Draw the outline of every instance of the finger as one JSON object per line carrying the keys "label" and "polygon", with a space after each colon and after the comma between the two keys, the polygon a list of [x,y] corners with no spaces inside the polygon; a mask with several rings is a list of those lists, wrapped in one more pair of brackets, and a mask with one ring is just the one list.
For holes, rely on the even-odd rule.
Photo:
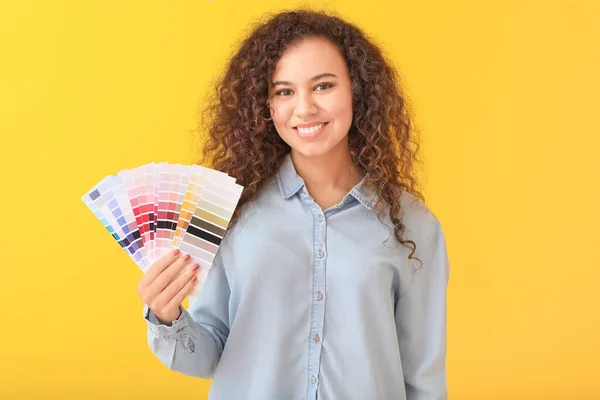
{"label": "finger", "polygon": [[[149,286],[142,291],[142,300],[153,310],[158,310],[159,313],[165,314],[169,313],[167,305],[175,294],[179,288],[183,287],[190,278],[194,275],[195,271],[190,268],[186,270],[183,267],[191,261],[191,257],[187,256],[179,259],[172,264]],[[184,272],[180,274],[174,280],[168,276],[173,274],[173,271],[179,271],[183,269]]]}
{"label": "finger", "polygon": [[177,249],[164,255],[151,266],[145,273],[140,281],[139,289],[146,287],[153,283],[156,278],[170,265],[179,258],[181,250]]}
{"label": "finger", "polygon": [[179,258],[162,271],[158,277],[148,286],[143,289],[144,295],[147,298],[154,299],[167,288],[169,284],[173,282],[179,274],[183,268],[191,262],[191,255],[188,254]]}
{"label": "finger", "polygon": [[163,290],[172,282],[184,271],[188,268],[193,261],[191,254],[186,254],[167,267],[155,280],[156,284],[161,287],[161,291]]}
{"label": "finger", "polygon": [[199,264],[196,263],[185,270],[175,279],[162,291],[160,295],[161,299],[158,301],[162,304],[168,304],[171,300],[188,282],[188,281],[194,277],[199,269]]}
{"label": "finger", "polygon": [[170,301],[167,306],[169,308],[175,308],[182,304],[186,297],[192,292],[197,281],[197,275],[194,274],[187,282],[183,287],[183,288],[178,291]]}

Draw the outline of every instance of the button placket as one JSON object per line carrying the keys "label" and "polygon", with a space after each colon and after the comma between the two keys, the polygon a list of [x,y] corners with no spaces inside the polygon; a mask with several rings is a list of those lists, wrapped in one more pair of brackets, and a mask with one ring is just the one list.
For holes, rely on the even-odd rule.
{"label": "button placket", "polygon": [[[318,238],[320,243],[321,249],[317,253],[317,257],[322,260],[317,264],[321,267],[320,270],[320,276],[324,276],[325,272],[325,259],[324,261],[325,253],[323,249],[326,245],[326,239],[325,241],[326,231],[326,226],[321,225],[317,231],[319,233]],[[321,341],[322,319],[320,324],[319,324],[318,328],[312,336],[312,340],[316,345],[320,345]],[[314,298],[318,303],[322,303],[323,296],[321,291],[317,290],[315,292]],[[317,219],[319,221],[323,221],[325,217],[321,214],[318,214]],[[320,304],[320,310],[322,311],[323,304]]]}
{"label": "button placket", "polygon": [[315,396],[320,368],[321,355],[323,338],[323,330],[325,299],[325,283],[327,252],[326,242],[327,220],[319,206],[309,200],[314,224],[314,232],[313,245],[314,247],[312,291],[311,308],[311,322],[309,334],[309,359],[308,380],[308,394],[311,399]]}

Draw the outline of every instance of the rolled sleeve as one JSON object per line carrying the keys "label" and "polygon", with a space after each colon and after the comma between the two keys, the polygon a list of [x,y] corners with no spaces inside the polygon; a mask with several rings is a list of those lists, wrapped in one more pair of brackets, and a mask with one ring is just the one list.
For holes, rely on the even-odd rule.
{"label": "rolled sleeve", "polygon": [[181,315],[169,325],[161,323],[147,305],[144,306],[143,316],[147,324],[147,333],[148,345],[157,358],[170,369],[186,375],[209,379],[213,377],[229,333],[228,301],[230,294],[227,278],[219,258],[215,256],[215,261],[203,285],[200,290],[197,298],[190,298],[190,305],[188,310],[181,307]]}

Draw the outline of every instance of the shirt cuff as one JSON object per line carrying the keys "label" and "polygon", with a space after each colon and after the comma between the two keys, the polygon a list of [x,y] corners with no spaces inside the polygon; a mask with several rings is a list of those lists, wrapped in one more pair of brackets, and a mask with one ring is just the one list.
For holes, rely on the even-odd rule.
{"label": "shirt cuff", "polygon": [[175,334],[183,332],[186,327],[189,326],[189,319],[186,311],[180,304],[179,308],[181,312],[179,317],[175,320],[171,322],[171,325],[166,325],[161,323],[156,316],[146,304],[143,311],[143,316],[147,323],[150,330],[157,336],[162,336],[160,337],[168,336],[173,337]]}

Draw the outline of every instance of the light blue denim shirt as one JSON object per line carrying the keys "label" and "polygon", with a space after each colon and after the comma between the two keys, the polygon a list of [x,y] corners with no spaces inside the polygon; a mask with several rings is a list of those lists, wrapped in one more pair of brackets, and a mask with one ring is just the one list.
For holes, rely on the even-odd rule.
{"label": "light blue denim shirt", "polygon": [[209,400],[283,400],[318,399],[329,400],[446,399],[446,292],[449,276],[449,265],[444,235],[438,219],[421,201],[405,193],[400,200],[404,213],[405,236],[417,244],[415,255],[424,263],[408,259],[409,249],[394,240],[391,219],[384,214],[385,227],[378,219],[373,206],[377,196],[363,185],[366,177],[349,192],[339,204],[324,211],[311,197],[288,155],[274,181],[245,212],[242,220],[226,234],[198,298],[190,299],[189,307],[171,326],[161,325],[148,307],[144,306],[150,350],[169,368],[183,374],[212,380]]}

